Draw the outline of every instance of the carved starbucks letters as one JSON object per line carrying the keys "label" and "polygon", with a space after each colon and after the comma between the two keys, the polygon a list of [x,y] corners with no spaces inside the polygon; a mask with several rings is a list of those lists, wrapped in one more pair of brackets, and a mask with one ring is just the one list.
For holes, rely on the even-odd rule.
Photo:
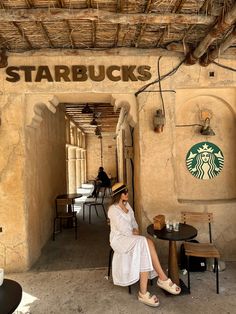
{"label": "carved starbucks letters", "polygon": [[23,80],[26,82],[40,82],[43,80],[50,82],[62,82],[81,81],[81,82],[89,80],[96,81],[102,81],[106,79],[106,78],[112,81],[146,81],[151,79],[150,66],[144,65],[139,66],[133,65],[124,65],[120,66],[116,65],[113,65],[106,67],[103,65],[96,66],[92,65],[87,66],[83,65],[74,65],[70,66],[62,65],[55,65],[54,68],[46,65],[39,66],[10,66],[6,68],[6,73],[7,75],[6,80],[10,82],[17,82]]}

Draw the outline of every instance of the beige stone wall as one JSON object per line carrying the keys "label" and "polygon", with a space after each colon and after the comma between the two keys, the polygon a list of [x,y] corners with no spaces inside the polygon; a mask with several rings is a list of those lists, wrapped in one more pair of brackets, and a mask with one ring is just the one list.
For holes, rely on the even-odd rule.
{"label": "beige stone wall", "polygon": [[[236,73],[213,65],[203,68],[197,64],[193,66],[182,66],[175,75],[162,81],[162,90],[169,90],[163,93],[166,113],[166,123],[163,133],[158,134],[153,131],[153,116],[156,110],[161,107],[160,93],[142,93],[137,98],[137,104],[130,108],[138,114],[138,123],[135,127],[134,135],[135,143],[135,208],[144,233],[154,214],[162,213],[167,216],[178,217],[181,210],[212,211],[215,216],[214,233],[213,237],[222,253],[222,258],[236,260],[235,235],[234,228],[236,221],[235,180],[235,118],[236,104],[235,99]],[[32,263],[38,255],[41,247],[49,236],[51,230],[49,221],[50,217],[46,216],[53,196],[60,190],[59,184],[53,181],[52,186],[43,186],[44,182],[51,179],[58,167],[49,148],[53,144],[49,140],[44,145],[45,157],[39,153],[40,165],[45,169],[50,170],[48,174],[40,174],[39,168],[35,169],[37,162],[31,161],[37,153],[36,148],[27,130],[27,125],[35,124],[39,127],[34,136],[38,144],[52,136],[53,143],[58,140],[53,136],[58,120],[58,102],[97,102],[101,101],[112,102],[117,94],[126,94],[128,104],[130,98],[145,82],[140,81],[114,82],[107,79],[101,82],[93,82],[89,80],[82,82],[35,82],[27,83],[22,79],[16,83],[7,82],[4,68],[0,70],[1,119],[0,134],[1,151],[0,166],[1,220],[3,232],[0,236],[0,259],[5,268],[12,269],[12,265],[20,271]],[[218,176],[205,182],[192,177],[185,165],[186,152],[192,145],[205,140],[214,142],[222,149],[225,159],[224,168]],[[99,55],[93,54],[80,55],[79,64],[87,65],[151,65],[152,80],[157,78],[157,57],[151,55],[147,57],[118,55],[109,57],[100,51]],[[8,61],[10,66],[31,65],[49,65],[53,74],[55,64],[65,64],[69,66],[78,63],[78,56],[65,54],[41,52],[37,54],[11,54]],[[216,133],[215,138],[207,138],[199,134],[196,128],[177,128],[175,124],[184,124],[199,123],[199,111],[207,107],[212,113],[212,127]],[[89,170],[88,177],[96,174],[100,165],[98,145],[88,139],[87,166]],[[164,56],[161,61],[161,75],[165,74],[178,64],[179,58]],[[40,217],[37,217],[39,208],[43,213],[45,224],[41,224],[32,240],[28,240],[35,231],[31,226],[35,226]],[[219,62],[231,67],[236,67],[235,60],[220,59]],[[46,111],[41,114],[35,104],[43,98],[41,108],[46,107],[52,112]],[[48,127],[48,134],[43,133],[41,137],[41,117]],[[162,241],[158,241],[161,251],[166,254],[167,244]],[[104,159],[104,167],[107,172],[115,172]],[[148,91],[159,90],[158,84],[149,87]],[[55,147],[57,154],[62,143],[56,142]],[[30,161],[30,176],[26,175],[29,161]],[[30,191],[33,195],[31,200],[27,201]],[[92,150],[95,160],[89,159]],[[209,76],[209,72],[215,72],[215,77]],[[35,204],[31,212],[31,203]],[[26,94],[28,101],[23,101]],[[35,187],[30,190],[31,183]],[[43,200],[50,198],[45,204]],[[33,148],[32,154],[28,148]],[[30,251],[27,247],[30,242]]]}
{"label": "beige stone wall", "polygon": [[[111,175],[112,177],[116,177],[116,142],[113,134],[104,134],[102,140],[96,136],[92,134],[88,134],[86,137],[87,147],[86,146],[87,156],[87,176],[89,180],[93,179],[98,175],[98,167],[103,166],[106,173]],[[102,155],[100,154],[102,149]]]}
{"label": "beige stone wall", "polygon": [[46,107],[42,115],[42,122],[38,128],[26,128],[26,153],[25,160],[26,166],[24,175],[25,185],[25,203],[27,244],[29,251],[29,257],[28,266],[32,265],[41,254],[41,249],[52,235],[53,225],[53,221],[55,214],[55,199],[56,195],[66,193],[66,169],[65,140],[65,122],[64,113],[59,107],[55,114],[51,113]]}
{"label": "beige stone wall", "polygon": [[[222,254],[222,258],[228,260],[236,260],[236,252],[233,245],[235,240],[234,229],[236,218],[236,166],[236,149],[234,144],[236,131],[236,99],[235,88],[215,88],[201,89],[196,87],[195,89],[182,89],[175,88],[176,93],[164,94],[164,98],[166,114],[166,123],[163,133],[154,133],[152,125],[152,121],[155,110],[160,106],[160,96],[155,93],[144,94],[139,97],[139,106],[143,107],[139,122],[140,150],[140,171],[136,176],[140,176],[142,197],[139,204],[142,213],[143,231],[156,214],[162,214],[171,219],[179,219],[181,210],[205,211],[214,213],[214,220],[213,237]],[[213,142],[223,151],[225,161],[223,169],[219,175],[209,180],[200,180],[191,175],[186,166],[185,160],[188,150],[197,143],[206,141]],[[201,123],[199,116],[200,111],[207,109],[212,113],[211,125],[216,134],[212,137],[201,135],[197,126],[187,127],[175,127],[179,125],[196,124]],[[201,240],[207,240],[207,230],[198,225]],[[161,249],[167,255],[167,244],[160,241]],[[169,84],[165,84],[165,88],[173,87],[174,82],[169,78]]]}
{"label": "beige stone wall", "polygon": [[0,211],[0,224],[3,230],[0,234],[0,266],[10,271],[23,270],[27,267],[28,261],[28,250],[27,235],[26,231],[27,227],[25,203],[25,183],[24,178],[26,171],[24,140],[25,140],[23,131],[24,127],[24,120],[25,108],[22,95],[12,94],[0,97],[0,110],[1,114],[0,137],[0,198],[1,202]]}

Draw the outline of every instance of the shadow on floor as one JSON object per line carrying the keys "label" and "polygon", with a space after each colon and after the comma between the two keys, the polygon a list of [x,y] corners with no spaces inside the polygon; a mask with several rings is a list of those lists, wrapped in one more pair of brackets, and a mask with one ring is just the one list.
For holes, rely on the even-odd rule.
{"label": "shadow on floor", "polygon": [[[78,239],[75,241],[74,234],[74,228],[67,229],[65,227],[62,232],[57,234],[56,235],[55,241],[49,240],[45,247],[43,248],[42,253],[38,261],[32,267],[31,271],[55,271],[59,270],[82,269],[98,268],[107,266],[110,246],[109,245],[109,227],[106,222],[102,208],[98,208],[99,217],[98,217],[93,209],[92,214],[92,223],[88,224],[88,212],[85,216],[85,220],[83,222],[81,206],[77,205],[76,208],[78,220]],[[109,203],[107,199],[105,203]]]}

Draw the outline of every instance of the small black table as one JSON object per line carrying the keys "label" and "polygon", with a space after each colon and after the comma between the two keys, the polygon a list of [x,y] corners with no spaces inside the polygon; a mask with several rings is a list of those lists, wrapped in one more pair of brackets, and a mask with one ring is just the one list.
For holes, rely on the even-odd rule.
{"label": "small black table", "polygon": [[[74,204],[74,200],[77,198],[79,198],[83,196],[82,194],[78,193],[75,193],[71,194],[62,194],[57,196],[56,199],[64,199],[73,200],[73,204]],[[68,212],[72,212],[71,204],[68,204]]]}
{"label": "small black table", "polygon": [[22,296],[22,288],[19,283],[13,280],[8,279],[4,279],[3,283],[0,287],[0,314],[10,314],[14,312],[18,306],[21,300]]}
{"label": "small black table", "polygon": [[82,197],[83,195],[79,193],[73,193],[69,194],[62,194],[57,196],[56,199],[74,199]]}
{"label": "small black table", "polygon": [[153,225],[153,224],[149,225],[147,228],[148,235],[149,234],[155,238],[158,238],[164,240],[168,240],[169,242],[169,246],[168,269],[168,276],[172,281],[178,285],[180,285],[182,290],[184,290],[185,286],[183,282],[179,280],[179,274],[178,263],[177,254],[176,241],[182,241],[191,239],[197,236],[197,229],[190,225],[180,223],[179,226],[179,231],[170,231],[172,232],[167,231],[166,227],[165,227],[161,230],[154,230]]}

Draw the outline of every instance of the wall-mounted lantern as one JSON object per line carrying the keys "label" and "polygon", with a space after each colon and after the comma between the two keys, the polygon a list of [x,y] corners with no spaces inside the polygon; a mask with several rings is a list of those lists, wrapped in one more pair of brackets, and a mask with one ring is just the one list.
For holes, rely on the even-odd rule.
{"label": "wall-mounted lantern", "polygon": [[211,118],[207,117],[204,122],[204,124],[201,129],[200,132],[202,135],[213,136],[215,135],[215,133],[210,126],[210,119]]}
{"label": "wall-mounted lantern", "polygon": [[158,109],[155,114],[153,118],[154,131],[158,133],[159,133],[163,132],[163,128],[165,124],[165,116],[162,109]]}

